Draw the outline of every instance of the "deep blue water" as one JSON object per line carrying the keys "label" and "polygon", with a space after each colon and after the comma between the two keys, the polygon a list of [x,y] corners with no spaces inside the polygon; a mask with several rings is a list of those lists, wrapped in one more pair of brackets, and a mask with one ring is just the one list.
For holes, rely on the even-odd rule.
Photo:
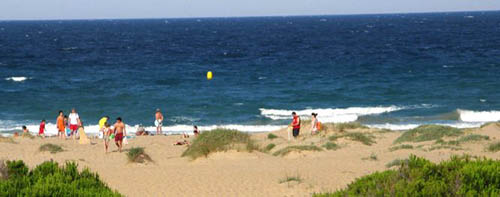
{"label": "deep blue water", "polygon": [[[312,111],[319,111],[319,119],[325,122],[357,121],[378,127],[403,128],[429,123],[438,123],[464,127],[500,119],[500,12],[474,12],[468,13],[405,14],[383,15],[232,18],[56,21],[0,21],[0,131],[11,131],[24,124],[36,126],[42,118],[54,123],[59,109],[66,111],[75,106],[86,125],[95,125],[101,116],[122,117],[127,124],[152,126],[154,110],[160,108],[165,112],[167,130],[174,132],[183,130],[194,124],[203,126],[228,125],[250,131],[271,129],[268,125],[283,125],[288,123],[290,110],[297,110],[304,116]],[[206,71],[214,71],[214,80],[206,80]]]}

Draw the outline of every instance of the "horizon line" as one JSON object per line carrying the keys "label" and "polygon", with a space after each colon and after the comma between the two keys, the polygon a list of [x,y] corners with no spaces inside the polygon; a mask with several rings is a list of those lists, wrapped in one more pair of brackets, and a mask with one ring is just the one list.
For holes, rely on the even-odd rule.
{"label": "horizon line", "polygon": [[427,12],[423,11],[407,12],[391,12],[369,13],[363,13],[341,14],[310,14],[272,15],[259,15],[237,16],[199,16],[175,17],[147,17],[113,18],[84,18],[62,19],[52,19],[48,18],[36,19],[0,19],[0,22],[28,21],[74,21],[97,20],[146,20],[179,19],[206,19],[229,18],[248,18],[271,17],[306,17],[329,16],[355,16],[378,15],[399,15],[424,14],[428,14],[451,13],[467,13],[490,12],[500,12],[500,10],[477,10],[469,11],[471,10],[448,11],[431,11]]}

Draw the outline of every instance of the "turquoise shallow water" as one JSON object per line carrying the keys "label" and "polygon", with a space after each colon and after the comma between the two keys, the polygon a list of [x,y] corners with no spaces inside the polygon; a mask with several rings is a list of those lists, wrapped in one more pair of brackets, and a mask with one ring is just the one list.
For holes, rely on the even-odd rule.
{"label": "turquoise shallow water", "polygon": [[[73,106],[77,109],[85,124],[92,130],[101,116],[122,117],[130,127],[142,124],[152,130],[154,109],[161,108],[167,117],[165,128],[168,132],[179,132],[191,130],[191,125],[200,125],[205,129],[222,126],[248,131],[267,131],[281,127],[290,121],[289,113],[293,110],[304,116],[317,111],[322,122],[358,121],[376,127],[403,129],[430,123],[446,124],[458,127],[469,127],[500,119],[499,85],[500,65],[500,12],[475,12],[468,13],[338,16],[185,19],[61,21],[0,21],[0,132],[10,132],[28,124],[33,132],[41,119],[47,119],[49,131],[53,128],[58,110],[69,111]],[[215,79],[208,81],[205,77],[207,71],[213,71]]]}

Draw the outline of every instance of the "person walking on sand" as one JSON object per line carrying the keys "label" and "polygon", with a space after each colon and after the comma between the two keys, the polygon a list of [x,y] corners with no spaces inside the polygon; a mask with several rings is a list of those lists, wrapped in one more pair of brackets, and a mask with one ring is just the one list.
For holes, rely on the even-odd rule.
{"label": "person walking on sand", "polygon": [[317,126],[318,122],[317,117],[317,113],[312,113],[311,116],[311,135],[315,135],[316,134],[318,130]]}
{"label": "person walking on sand", "polygon": [[293,119],[291,125],[293,129],[293,137],[296,139],[298,137],[300,130],[300,123],[301,125],[300,117],[295,113],[297,112],[292,112]]}
{"label": "person walking on sand", "polygon": [[69,118],[69,122],[70,126],[71,134],[73,136],[73,140],[76,140],[76,134],[79,127],[79,125],[81,125],[80,119],[78,113],[75,112],[77,111],[73,108],[71,112],[68,117]]}
{"label": "person walking on sand", "polygon": [[106,122],[104,126],[102,132],[103,130],[103,137],[105,149],[105,153],[109,152],[108,151],[109,146],[110,136],[112,133],[113,132],[111,128],[110,127],[109,123]]}
{"label": "person walking on sand", "polygon": [[45,134],[44,134],[46,130],[45,127],[46,121],[44,120],[42,120],[39,127],[39,131],[38,136],[43,137],[41,138],[45,138]]}
{"label": "person walking on sand", "polygon": [[162,134],[162,123],[164,118],[160,110],[161,109],[156,109],[155,117],[155,121],[154,123],[156,127],[157,131],[156,135]]}
{"label": "person walking on sand", "polygon": [[119,148],[119,152],[122,152],[122,148],[123,144],[122,144],[124,136],[126,136],[126,130],[125,125],[122,121],[121,117],[118,117],[116,122],[114,125],[115,143],[118,148]]}
{"label": "person walking on sand", "polygon": [[65,133],[64,135],[65,130],[64,115],[63,110],[62,112],[60,109],[59,114],[57,118],[57,122],[56,123],[58,131],[57,136],[62,139],[66,138],[65,137]]}

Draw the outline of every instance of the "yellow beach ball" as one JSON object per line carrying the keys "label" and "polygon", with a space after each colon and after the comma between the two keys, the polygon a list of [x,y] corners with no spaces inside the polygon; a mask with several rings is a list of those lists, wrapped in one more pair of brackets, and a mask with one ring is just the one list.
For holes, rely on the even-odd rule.
{"label": "yellow beach ball", "polygon": [[207,80],[211,80],[213,77],[213,75],[211,71],[208,71],[207,74]]}

